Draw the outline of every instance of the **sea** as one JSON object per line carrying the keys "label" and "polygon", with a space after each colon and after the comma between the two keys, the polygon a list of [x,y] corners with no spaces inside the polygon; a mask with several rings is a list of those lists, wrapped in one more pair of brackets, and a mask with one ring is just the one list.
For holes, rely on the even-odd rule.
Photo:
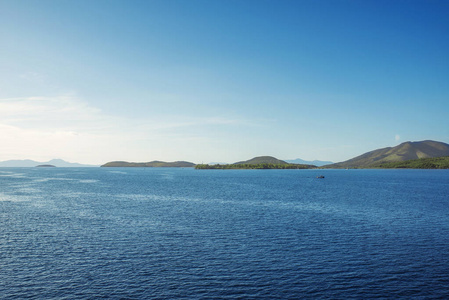
{"label": "sea", "polygon": [[449,170],[197,170],[190,168],[0,168],[0,299],[374,299],[449,299]]}

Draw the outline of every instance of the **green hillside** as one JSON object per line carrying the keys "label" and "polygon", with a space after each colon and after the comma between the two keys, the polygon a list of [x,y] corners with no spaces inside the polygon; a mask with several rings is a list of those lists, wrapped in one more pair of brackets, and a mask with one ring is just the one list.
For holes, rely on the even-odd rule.
{"label": "green hillside", "polygon": [[245,161],[238,162],[234,163],[234,165],[249,164],[271,164],[288,165],[288,163],[271,156],[262,156],[258,157],[255,157],[249,160]]}
{"label": "green hillside", "polygon": [[431,158],[436,157],[449,156],[449,145],[441,142],[426,140],[428,141],[412,142],[406,142],[394,147],[389,147],[371,151],[346,161],[334,164],[323,166],[326,168],[370,168],[378,166],[382,164],[394,162],[401,162],[410,160],[414,160],[422,158]]}
{"label": "green hillside", "polygon": [[139,163],[132,162],[118,161],[112,161],[114,162],[109,162],[101,166],[102,167],[195,167],[195,164],[188,162],[183,161],[169,162],[156,161]]}
{"label": "green hillside", "polygon": [[449,169],[449,155],[444,157],[430,158],[424,158],[399,162],[383,163],[372,167],[381,168],[400,168],[423,169]]}

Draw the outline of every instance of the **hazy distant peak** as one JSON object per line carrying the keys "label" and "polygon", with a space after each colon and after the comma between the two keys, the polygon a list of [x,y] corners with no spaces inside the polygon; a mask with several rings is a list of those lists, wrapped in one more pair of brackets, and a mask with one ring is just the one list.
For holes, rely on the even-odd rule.
{"label": "hazy distant peak", "polygon": [[61,159],[53,159],[49,161],[45,162],[40,162],[32,160],[27,159],[25,160],[9,160],[0,162],[0,167],[35,167],[39,165],[53,165],[57,167],[98,167],[94,165],[88,165],[76,163],[73,163],[67,162]]}
{"label": "hazy distant peak", "polygon": [[331,161],[322,161],[318,160],[308,161],[298,158],[296,159],[288,160],[284,160],[289,163],[300,164],[307,164],[311,165],[320,166],[331,164],[333,164],[333,162]]}

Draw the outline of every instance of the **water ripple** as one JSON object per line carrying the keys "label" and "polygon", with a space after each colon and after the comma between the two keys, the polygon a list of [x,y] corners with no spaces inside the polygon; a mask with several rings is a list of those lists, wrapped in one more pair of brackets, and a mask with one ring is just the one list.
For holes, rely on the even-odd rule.
{"label": "water ripple", "polygon": [[2,234],[0,240],[0,298],[5,299],[35,298],[40,299],[193,299],[204,298],[225,299],[246,298],[251,299],[346,298],[445,298],[449,293],[449,173],[427,172],[329,171],[325,180],[317,181],[311,170],[202,172],[193,170],[150,170],[128,169],[122,174],[98,168],[87,171],[66,170],[62,173],[24,168],[20,172],[0,173],[0,217],[2,221]]}

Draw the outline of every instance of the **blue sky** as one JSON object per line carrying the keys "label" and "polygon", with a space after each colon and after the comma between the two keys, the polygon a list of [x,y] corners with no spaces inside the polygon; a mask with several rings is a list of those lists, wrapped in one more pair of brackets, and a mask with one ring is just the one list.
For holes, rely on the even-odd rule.
{"label": "blue sky", "polygon": [[240,1],[92,1],[0,0],[0,134],[3,138],[0,160],[15,159],[47,160],[57,158],[84,163],[100,164],[112,160],[142,161],[161,160],[186,160],[194,162],[232,162],[269,154],[282,159],[297,159],[342,161],[374,149],[396,145],[402,142],[431,139],[449,143],[449,1]]}

